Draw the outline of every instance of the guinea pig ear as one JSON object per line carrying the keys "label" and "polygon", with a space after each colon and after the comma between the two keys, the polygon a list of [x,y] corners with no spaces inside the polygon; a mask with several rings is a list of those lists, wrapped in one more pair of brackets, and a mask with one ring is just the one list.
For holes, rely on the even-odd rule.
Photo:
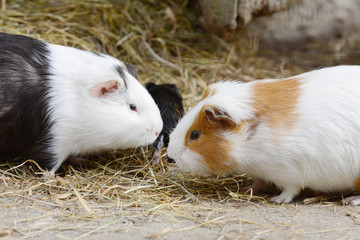
{"label": "guinea pig ear", "polygon": [[250,125],[249,126],[248,131],[247,129],[248,135],[247,140],[250,140],[255,134],[260,123],[260,120],[257,118],[253,118],[255,119],[251,119],[246,122]]}
{"label": "guinea pig ear", "polygon": [[113,92],[118,89],[119,85],[119,82],[116,80],[109,80],[111,81],[103,82],[99,83],[90,88],[90,90],[89,91],[91,96],[94,97],[99,98],[104,96],[109,93]]}
{"label": "guinea pig ear", "polygon": [[137,79],[138,79],[137,77],[136,70],[134,66],[135,65],[129,64],[127,64],[125,63],[127,70],[131,75]]}
{"label": "guinea pig ear", "polygon": [[221,127],[226,128],[235,128],[237,125],[237,123],[225,112],[219,109],[215,108],[211,106],[208,106],[204,108],[205,115],[208,121],[214,124],[220,124]]}

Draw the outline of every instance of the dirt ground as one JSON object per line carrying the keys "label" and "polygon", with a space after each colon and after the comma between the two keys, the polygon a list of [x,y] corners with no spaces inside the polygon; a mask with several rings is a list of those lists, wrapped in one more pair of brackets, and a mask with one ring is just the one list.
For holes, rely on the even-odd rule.
{"label": "dirt ground", "polygon": [[[183,208],[184,215],[173,214],[170,209],[164,210],[152,215],[152,209],[140,206],[136,207],[130,206],[116,206],[110,203],[102,204],[90,203],[90,207],[97,212],[97,217],[80,216],[73,219],[69,216],[63,216],[56,210],[60,207],[51,202],[38,201],[34,199],[25,199],[20,196],[12,199],[17,204],[9,206],[8,200],[1,199],[1,223],[0,234],[3,239],[130,239],[359,239],[360,235],[360,208],[336,206],[332,204],[312,204],[308,205],[294,204],[279,206],[249,203],[245,204],[227,203],[218,204],[206,202],[197,203]],[[84,212],[77,204],[73,204],[68,211],[75,211]]]}
{"label": "dirt ground", "polygon": [[[320,195],[314,199],[312,195],[303,194],[297,198],[296,202],[291,204],[277,205],[267,203],[268,195],[253,198],[248,201],[238,197],[242,194],[229,193],[232,198],[228,198],[222,193],[224,199],[220,202],[217,198],[207,199],[189,192],[181,197],[176,197],[165,203],[156,199],[152,201],[139,199],[119,199],[103,200],[88,198],[74,190],[76,196],[69,198],[70,193],[58,194],[36,189],[41,185],[46,185],[57,180],[44,181],[35,179],[24,191],[17,191],[6,181],[0,181],[0,238],[5,239],[134,239],[215,239],[360,239],[360,207],[341,206],[341,194],[333,196],[328,201],[326,196]],[[128,192],[128,196],[139,194],[135,192]],[[151,194],[149,191],[140,194]]]}

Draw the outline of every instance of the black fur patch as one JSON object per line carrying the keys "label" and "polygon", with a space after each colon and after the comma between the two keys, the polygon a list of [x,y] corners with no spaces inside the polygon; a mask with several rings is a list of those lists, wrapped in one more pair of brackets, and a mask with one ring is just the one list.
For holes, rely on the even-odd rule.
{"label": "black fur patch", "polygon": [[153,98],[155,102],[159,108],[163,122],[163,129],[158,137],[152,145],[157,147],[162,135],[163,137],[164,144],[167,148],[169,140],[169,136],[170,134],[176,126],[178,122],[184,114],[184,111],[182,103],[182,98],[177,89],[175,85],[171,84],[167,84],[157,85],[152,83],[145,84],[146,88]]}
{"label": "black fur patch", "polygon": [[134,66],[135,65],[129,64],[127,64],[125,63],[127,69],[130,74],[137,79],[138,79],[137,77],[136,70]]}
{"label": "black fur patch", "polygon": [[91,53],[97,56],[102,57],[105,55],[103,54],[98,52],[92,51],[90,51]]}
{"label": "black fur patch", "polygon": [[123,80],[124,81],[125,89],[129,88],[128,87],[127,84],[127,80],[125,75],[124,70],[121,66],[116,66],[116,70],[119,74]]}
{"label": "black fur patch", "polygon": [[24,36],[0,33],[0,155],[18,154],[35,160],[44,168],[50,170],[57,161],[54,157],[49,148],[49,142],[53,139],[49,132],[50,127],[48,112],[48,106],[49,100],[47,96],[49,89],[48,83],[49,77],[49,66],[48,57],[49,53],[45,43],[35,39]]}

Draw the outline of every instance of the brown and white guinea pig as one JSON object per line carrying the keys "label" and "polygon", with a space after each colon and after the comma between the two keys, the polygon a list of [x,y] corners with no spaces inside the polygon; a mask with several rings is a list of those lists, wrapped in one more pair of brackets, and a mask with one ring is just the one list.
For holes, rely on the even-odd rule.
{"label": "brown and white guinea pig", "polygon": [[160,151],[163,146],[167,147],[169,140],[169,135],[176,126],[178,122],[184,114],[184,111],[182,101],[182,97],[178,91],[177,87],[173,84],[162,84],[158,85],[154,83],[147,83],[145,86],[155,101],[155,102],[159,108],[163,122],[163,128],[160,134],[153,144],[150,145],[152,152],[152,164],[156,166],[159,164],[161,158]]}
{"label": "brown and white guinea pig", "polygon": [[19,154],[35,160],[53,176],[65,159],[70,156],[106,149],[120,149],[131,148],[150,144],[157,138],[162,128],[162,121],[158,107],[148,92],[131,73],[134,68],[110,56],[63,46],[50,44],[25,36],[0,33],[0,155]]}
{"label": "brown and white guinea pig", "polygon": [[[285,79],[272,79],[243,83],[232,81],[219,82],[209,86],[206,90],[202,100],[184,116],[170,136],[170,141],[167,152],[169,157],[174,158],[177,164],[182,170],[196,172],[212,172],[216,173],[230,171],[247,174],[257,179],[272,183],[282,190],[281,194],[271,199],[274,203],[288,203],[305,188],[326,192],[331,191],[360,190],[360,66],[336,66],[313,71]],[[345,200],[354,205],[360,205],[360,196],[353,196]]]}

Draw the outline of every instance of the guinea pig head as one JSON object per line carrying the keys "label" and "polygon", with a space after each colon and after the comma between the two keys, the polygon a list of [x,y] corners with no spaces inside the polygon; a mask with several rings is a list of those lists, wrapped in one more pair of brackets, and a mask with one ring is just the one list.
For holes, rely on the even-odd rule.
{"label": "guinea pig head", "polygon": [[[135,77],[124,68],[119,66],[112,76],[91,86],[88,93],[89,97],[88,102],[84,105],[84,109],[80,115],[83,120],[82,128],[88,128],[80,132],[86,133],[84,137],[88,142],[92,140],[92,144],[87,144],[95,148],[118,148],[122,149],[129,148],[134,148],[147,145],[153,142],[161,132],[163,124],[158,107],[148,92]],[[85,125],[89,122],[89,126]]]}
{"label": "guinea pig head", "polygon": [[[201,172],[211,172],[218,173],[223,172],[236,171],[244,167],[247,163],[248,146],[256,132],[259,122],[250,104],[250,93],[246,85],[236,82],[229,81],[216,83],[208,86],[204,93],[202,100],[189,111],[185,115],[171,134],[168,149],[168,156],[174,159],[178,166],[184,171]],[[239,161],[240,158],[245,161]]]}
{"label": "guinea pig head", "polygon": [[168,156],[174,159],[179,167],[184,171],[199,172],[205,173],[210,172],[215,172],[215,173],[227,171],[232,169],[237,165],[231,155],[232,142],[227,136],[239,126],[236,123],[229,114],[217,107],[212,105],[208,105],[205,103],[196,106],[186,114],[184,118],[179,123],[176,129],[170,134],[170,142],[168,148]]}

